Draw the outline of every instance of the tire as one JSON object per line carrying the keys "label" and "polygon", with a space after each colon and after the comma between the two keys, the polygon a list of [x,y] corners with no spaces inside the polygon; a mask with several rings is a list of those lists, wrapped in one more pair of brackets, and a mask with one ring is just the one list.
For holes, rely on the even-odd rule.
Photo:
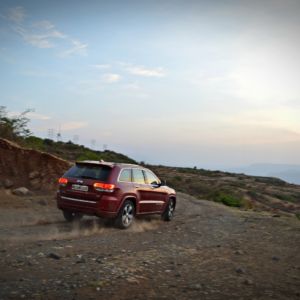
{"label": "tire", "polygon": [[171,198],[168,203],[166,208],[162,215],[162,219],[165,221],[171,221],[174,215],[175,209],[175,200]]}
{"label": "tire", "polygon": [[126,200],[122,206],[115,221],[115,225],[120,228],[123,229],[130,227],[133,222],[135,213],[135,207],[133,202],[129,200]]}
{"label": "tire", "polygon": [[67,210],[63,210],[63,215],[66,221],[68,222],[79,221],[83,216],[82,214],[73,212]]}

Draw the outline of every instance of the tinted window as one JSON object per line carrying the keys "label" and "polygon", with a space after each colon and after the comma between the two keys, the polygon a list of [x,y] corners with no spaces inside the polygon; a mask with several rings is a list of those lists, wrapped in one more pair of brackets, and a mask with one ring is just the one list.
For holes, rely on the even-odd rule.
{"label": "tinted window", "polygon": [[126,182],[131,182],[131,169],[123,169],[121,172],[119,179],[119,181]]}
{"label": "tinted window", "polygon": [[157,185],[160,182],[158,178],[151,172],[146,170],[145,172],[146,174],[147,183],[150,184],[156,183]]}
{"label": "tinted window", "polygon": [[111,169],[110,167],[93,165],[82,164],[78,164],[74,166],[73,166],[70,170],[66,172],[64,176],[67,177],[79,178],[86,179],[95,179],[101,181],[107,181]]}
{"label": "tinted window", "polygon": [[145,179],[143,173],[143,171],[139,169],[133,169],[133,180],[136,184],[137,183],[145,184]]}

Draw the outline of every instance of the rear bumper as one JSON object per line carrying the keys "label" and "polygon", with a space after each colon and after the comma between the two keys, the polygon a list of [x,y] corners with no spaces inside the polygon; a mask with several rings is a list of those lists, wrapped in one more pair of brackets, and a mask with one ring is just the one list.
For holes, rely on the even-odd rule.
{"label": "rear bumper", "polygon": [[75,198],[71,196],[61,195],[58,193],[56,198],[57,200],[57,207],[62,210],[67,210],[75,212],[78,212],[89,215],[95,215],[99,217],[108,218],[113,218],[117,216],[119,203],[118,199],[112,196],[102,195],[101,199],[99,200],[81,199]]}

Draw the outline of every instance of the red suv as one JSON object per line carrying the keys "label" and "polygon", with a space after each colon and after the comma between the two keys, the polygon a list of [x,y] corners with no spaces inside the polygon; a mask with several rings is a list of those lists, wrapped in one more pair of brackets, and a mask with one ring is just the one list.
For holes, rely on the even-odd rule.
{"label": "red suv", "polygon": [[57,194],[57,207],[61,209],[66,220],[71,221],[81,218],[84,214],[89,215],[95,215],[100,217],[114,219],[116,225],[121,228],[126,228],[130,226],[133,220],[135,215],[154,214],[161,214],[163,220],[170,221],[173,216],[176,204],[176,194],[174,190],[164,185],[154,173],[148,169],[138,165],[92,161],[78,162],[65,173],[59,180],[59,188]]}

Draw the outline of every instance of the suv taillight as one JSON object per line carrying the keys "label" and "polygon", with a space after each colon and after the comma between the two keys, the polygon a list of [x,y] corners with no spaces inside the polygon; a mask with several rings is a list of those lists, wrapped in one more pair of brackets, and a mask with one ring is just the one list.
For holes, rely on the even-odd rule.
{"label": "suv taillight", "polygon": [[66,186],[68,182],[68,179],[66,178],[62,178],[64,177],[60,178],[59,179],[58,181],[61,186]]}
{"label": "suv taillight", "polygon": [[97,182],[98,183],[94,183],[93,185],[95,189],[95,190],[105,192],[113,192],[115,187],[115,185],[113,184],[109,184]]}

